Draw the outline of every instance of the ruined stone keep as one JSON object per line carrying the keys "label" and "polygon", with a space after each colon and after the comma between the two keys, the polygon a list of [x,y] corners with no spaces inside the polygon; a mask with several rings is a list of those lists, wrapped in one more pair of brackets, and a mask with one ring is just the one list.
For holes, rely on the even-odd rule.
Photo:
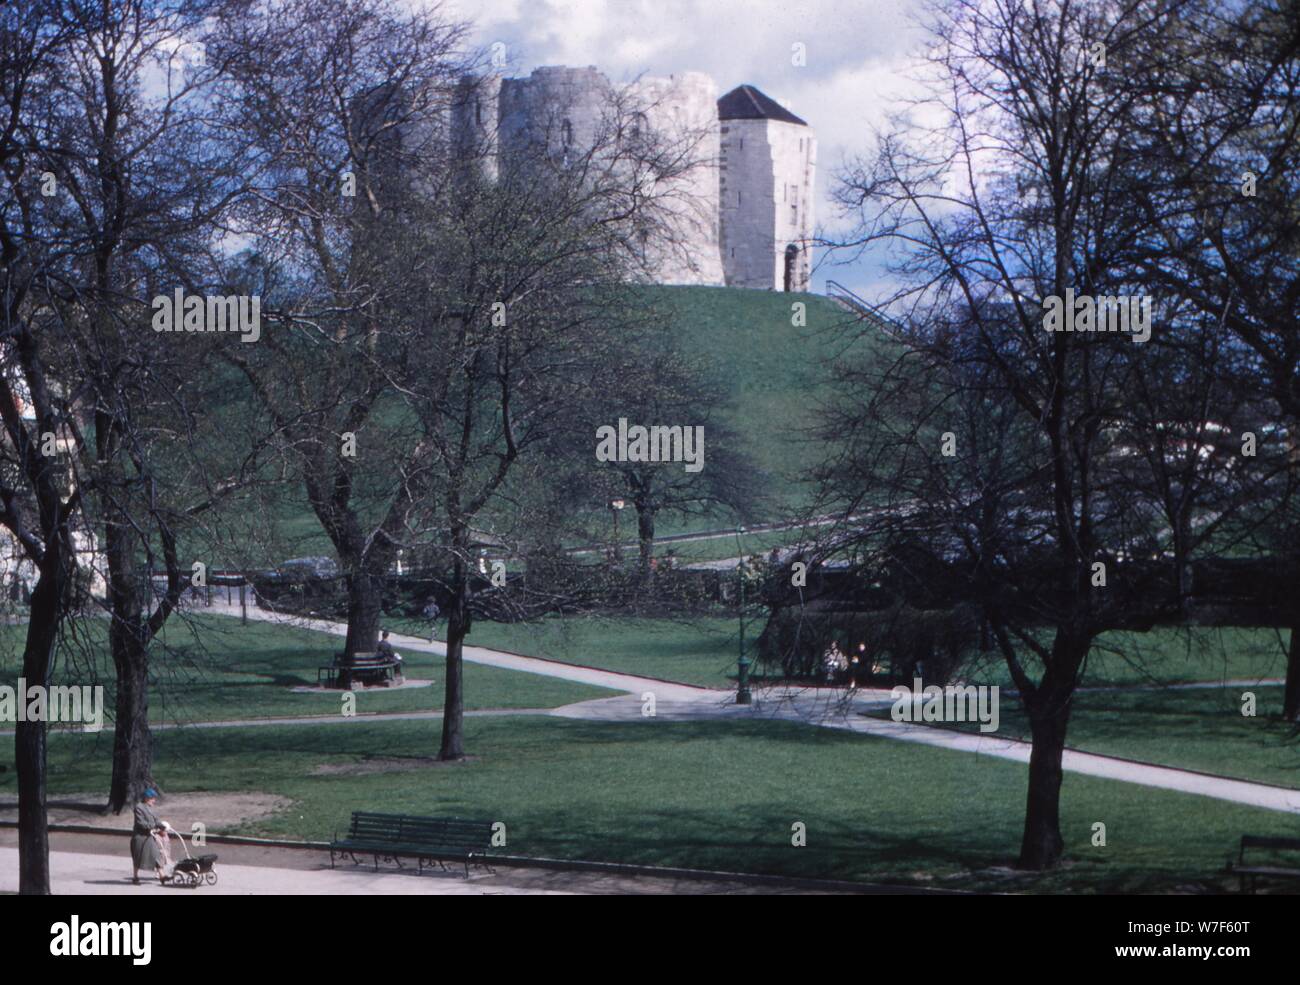
{"label": "ruined stone keep", "polygon": [[675,231],[671,250],[649,241],[644,246],[656,283],[697,284],[791,291],[808,290],[814,220],[815,134],[806,122],[751,85],[740,85],[719,98],[714,80],[700,72],[688,72],[664,78],[645,77],[617,91],[597,68],[547,67],[537,68],[527,78],[478,77],[466,80],[466,96],[452,121],[462,138],[489,144],[485,167],[492,173],[516,140],[536,139],[540,130],[561,153],[590,144],[612,100],[629,96],[644,108],[645,125],[654,132],[688,131],[697,136],[700,165],[674,180]]}

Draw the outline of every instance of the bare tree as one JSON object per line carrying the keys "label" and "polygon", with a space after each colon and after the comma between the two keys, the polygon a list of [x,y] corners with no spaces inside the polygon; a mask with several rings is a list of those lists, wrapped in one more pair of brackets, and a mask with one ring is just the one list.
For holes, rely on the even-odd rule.
{"label": "bare tree", "polygon": [[[1229,362],[1235,389],[1254,398],[1263,412],[1251,431],[1262,456],[1291,453],[1300,422],[1300,337],[1295,329],[1300,310],[1300,220],[1296,210],[1300,145],[1300,30],[1297,5],[1289,0],[1209,10],[1193,42],[1181,46],[1183,57],[1169,66],[1161,95],[1135,133],[1145,151],[1142,161],[1147,189],[1143,220],[1155,230],[1143,273],[1153,283],[1182,294],[1208,316],[1220,321],[1237,340]],[[1261,549],[1295,555],[1297,521],[1284,519],[1292,482],[1272,482],[1273,504],[1261,503],[1256,513],[1262,518],[1282,512],[1280,529]],[[1300,721],[1300,614],[1291,613],[1283,717]]]}
{"label": "bare tree", "polygon": [[404,403],[414,380],[420,338],[410,331],[409,319],[422,317],[408,302],[421,295],[427,268],[412,252],[424,245],[408,234],[423,195],[436,202],[447,181],[447,117],[465,61],[457,52],[463,29],[431,8],[409,15],[384,0],[302,0],[278,6],[232,31],[230,46],[241,97],[230,106],[231,125],[249,129],[264,169],[241,220],[257,245],[245,264],[269,302],[271,327],[256,352],[227,351],[227,357],[245,374],[297,471],[311,510],[338,553],[348,590],[348,633],[343,653],[373,652],[378,637],[382,583],[428,496],[428,445]]}
{"label": "bare tree", "polygon": [[[574,410],[573,448],[556,451],[557,463],[572,462],[578,472],[568,480],[579,496],[570,506],[589,515],[594,506],[600,523],[606,520],[605,510],[612,501],[625,500],[636,516],[640,581],[651,580],[657,519],[664,513],[677,517],[695,515],[751,520],[762,506],[764,473],[744,449],[744,440],[722,417],[729,398],[711,366],[684,353],[663,324],[671,313],[633,302],[629,295],[629,316],[620,322],[621,345],[608,371],[615,384]],[[646,461],[626,460],[598,461],[591,451],[602,428],[622,428],[632,426],[665,428],[651,433],[653,447],[642,449],[648,457]],[[697,428],[703,444],[691,450],[699,459],[691,464],[672,457],[685,451],[685,431]]]}
{"label": "bare tree", "polygon": [[694,135],[641,133],[629,139],[640,113],[634,101],[612,92],[596,125],[582,145],[567,145],[552,124],[562,108],[537,120],[535,129],[514,142],[501,156],[495,175],[473,165],[459,170],[464,176],[429,226],[443,248],[430,250],[435,294],[425,308],[440,315],[443,330],[426,334],[429,384],[418,404],[425,437],[432,444],[435,494],[451,586],[446,698],[440,759],[464,756],[461,652],[470,623],[471,528],[490,519],[505,534],[528,526],[528,514],[511,509],[509,477],[517,470],[555,469],[557,447],[594,460],[594,441],[583,406],[610,406],[609,392],[626,392],[610,371],[623,364],[621,326],[628,325],[629,283],[644,273],[643,229],[671,238],[674,222],[654,188],[662,185],[669,199],[677,178],[699,166]]}
{"label": "bare tree", "polygon": [[251,354],[233,353],[298,464],[308,503],[339,554],[350,598],[345,656],[374,649],[384,579],[399,550],[419,550],[445,570],[451,596],[442,758],[463,757],[461,648],[471,621],[471,592],[481,526],[510,526],[509,477],[524,458],[553,439],[584,395],[605,384],[615,311],[628,301],[623,287],[645,268],[644,232],[672,233],[663,203],[681,172],[699,164],[690,139],[655,140],[635,128],[636,110],[624,90],[612,90],[580,145],[563,137],[559,115],[544,113],[499,140],[469,141],[451,126],[478,85],[458,47],[462,29],[428,10],[409,16],[374,0],[354,4],[305,0],[280,7],[237,42],[247,54],[239,75],[244,94],[237,111],[264,153],[269,180],[255,197],[249,220],[272,309],[267,344]]}
{"label": "bare tree", "polygon": [[[42,103],[42,133],[37,158],[59,189],[46,204],[50,248],[55,257],[46,280],[47,332],[59,342],[55,372],[76,411],[68,425],[72,466],[100,531],[110,648],[117,680],[110,809],[120,811],[153,781],[148,712],[150,649],[189,581],[183,573],[177,537],[251,479],[255,456],[247,453],[223,460],[213,424],[220,407],[203,406],[205,366],[216,346],[239,345],[234,336],[161,335],[150,327],[153,297],[171,298],[176,287],[201,292],[224,214],[238,193],[247,163],[242,140],[215,132],[210,109],[221,96],[222,65],[207,62],[205,46],[230,4],[197,1],[168,7],[139,3],[63,5],[66,40],[58,51],[60,70]],[[150,575],[158,567],[166,573],[167,589],[156,599]]]}
{"label": "bare tree", "polygon": [[[50,376],[51,348],[35,323],[42,308],[40,293],[51,261],[41,201],[42,174],[35,166],[41,121],[37,108],[57,75],[58,51],[68,36],[51,3],[19,3],[0,10],[0,163],[6,182],[0,213],[0,285],[3,289],[3,326],[0,338],[0,418],[4,422],[3,476],[0,480],[0,522],[35,567],[37,575],[31,599],[21,674],[30,686],[49,687],[60,625],[73,607],[76,560],[75,528],[81,503],[80,489],[65,490],[67,472],[56,456],[44,454],[45,436],[64,433],[72,412],[69,403]],[[19,801],[19,892],[25,894],[49,894],[50,883],[46,802],[46,722],[22,721],[16,726],[15,747]]]}
{"label": "bare tree", "polygon": [[[839,431],[849,460],[871,463],[871,478],[844,500],[846,514],[868,512],[867,534],[887,544],[893,572],[935,564],[981,605],[1028,715],[1033,743],[1020,863],[1032,869],[1054,866],[1063,852],[1059,815],[1061,761],[1074,693],[1094,639],[1104,630],[1149,627],[1156,616],[1183,604],[1165,580],[1120,592],[1113,573],[1138,552],[1177,573],[1208,532],[1191,535],[1200,505],[1165,494],[1130,503],[1131,458],[1159,460],[1162,469],[1196,467],[1207,418],[1185,406],[1168,422],[1134,412],[1133,389],[1153,379],[1152,354],[1206,325],[1181,297],[1148,298],[1137,265],[1148,232],[1129,202],[1142,189],[1129,137],[1147,104],[1146,80],[1162,74],[1179,49],[1151,41],[1182,34],[1182,18],[1194,19],[1194,7],[1142,1],[1077,4],[1069,0],[974,0],[935,6],[928,110],[882,136],[878,155],[843,174],[838,198],[859,226],[852,247],[886,241],[903,256],[895,271],[904,287],[888,301],[908,325],[897,338],[911,393],[883,385],[903,403],[844,414]],[[1144,302],[1156,341],[1074,325],[1076,297]],[[1149,453],[1157,424],[1172,427],[1178,438]],[[870,442],[852,427],[853,417],[881,428]],[[1054,326],[1045,319],[1053,303],[1064,305],[1066,322]],[[1203,475],[1186,494],[1215,488],[1218,480]],[[944,459],[958,464],[943,478]],[[1202,372],[1203,359],[1184,363]]]}

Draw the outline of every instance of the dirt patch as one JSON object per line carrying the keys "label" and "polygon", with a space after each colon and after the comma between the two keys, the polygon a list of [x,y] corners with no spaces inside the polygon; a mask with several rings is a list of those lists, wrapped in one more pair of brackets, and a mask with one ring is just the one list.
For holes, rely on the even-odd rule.
{"label": "dirt patch", "polygon": [[[158,814],[183,833],[188,834],[195,823],[202,823],[211,834],[228,833],[243,824],[264,819],[292,808],[293,802],[288,798],[271,794],[246,792],[232,793],[194,792],[165,794],[155,808]],[[126,809],[119,815],[104,812],[104,800],[88,793],[51,798],[48,813],[50,824],[73,824],[119,830],[130,829],[132,822],[132,810]],[[13,797],[0,798],[0,819],[17,820],[17,800]]]}
{"label": "dirt patch", "polygon": [[388,757],[376,756],[367,758],[359,762],[330,764],[321,764],[312,769],[312,775],[329,776],[351,776],[381,773],[400,772],[437,768],[453,767],[476,761],[478,757],[471,757],[458,761],[444,761],[431,757]]}

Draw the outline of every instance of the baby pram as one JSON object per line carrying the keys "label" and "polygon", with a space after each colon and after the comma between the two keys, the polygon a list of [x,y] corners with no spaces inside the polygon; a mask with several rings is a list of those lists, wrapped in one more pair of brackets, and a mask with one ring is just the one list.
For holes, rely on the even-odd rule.
{"label": "baby pram", "polygon": [[219,880],[213,866],[218,858],[217,854],[205,854],[196,858],[191,855],[183,837],[179,832],[169,827],[169,831],[179,839],[187,857],[174,864],[171,880],[174,885],[196,888],[203,883],[214,885]]}

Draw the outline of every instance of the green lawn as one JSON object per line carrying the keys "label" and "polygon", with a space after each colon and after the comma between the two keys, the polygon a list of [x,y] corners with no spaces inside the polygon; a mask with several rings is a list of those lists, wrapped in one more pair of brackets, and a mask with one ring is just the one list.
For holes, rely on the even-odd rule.
{"label": "green lawn", "polygon": [[[184,623],[175,618],[166,626],[165,647],[152,662],[151,721],[180,722],[339,714],[342,693],[293,693],[292,687],[316,684],[316,667],[327,663],[341,646],[341,638],[306,630],[255,622],[243,627],[237,618],[197,614]],[[615,694],[609,690],[530,674],[465,663],[465,705],[466,709],[551,707]],[[444,705],[444,659],[409,650],[403,653],[408,678],[434,679],[434,687],[394,690],[371,687],[357,692],[357,713],[439,710]],[[57,682],[75,684],[104,683],[108,702],[113,694],[111,664],[106,652],[104,622],[92,621],[84,627],[85,640],[64,644]],[[5,626],[0,638],[0,683],[12,684],[18,675],[22,626]]]}
{"label": "green lawn", "polygon": [[[1069,745],[1076,749],[1287,786],[1300,787],[1300,743],[1291,737],[1289,728],[1268,716],[1280,707],[1281,689],[1275,686],[1256,687],[1258,715],[1245,718],[1241,713],[1241,687],[1185,690],[1092,691],[1087,688],[1232,679],[1258,679],[1282,672],[1275,636],[1269,630],[1203,630],[1191,635],[1172,631],[1108,635],[1090,655],[1088,674],[1071,720]],[[693,620],[568,618],[524,624],[477,623],[471,638],[475,644],[618,671],[721,688],[734,688],[737,625],[734,619],[714,618]],[[1015,695],[1003,694],[999,735],[1028,740],[1029,728]],[[974,675],[1008,687],[1004,665],[990,664],[987,675]],[[760,622],[746,628],[751,640],[761,629]]]}
{"label": "green lawn", "polygon": [[[713,687],[734,687],[738,624],[735,616],[674,619],[592,616],[555,618],[520,624],[475,623],[469,643],[567,662]],[[1272,630],[1196,630],[1189,633],[1175,630],[1106,634],[1089,656],[1084,686],[1099,686],[1272,678],[1284,675],[1285,661]],[[985,655],[963,674],[968,681],[1012,687],[1004,662],[995,654]],[[427,623],[394,618],[389,625],[417,635],[427,635]],[[751,645],[765,625],[761,616],[746,621],[746,639]]]}
{"label": "green lawn", "polygon": [[[1285,657],[1276,632],[1268,629],[1195,629],[1161,629],[1146,633],[1109,633],[1100,638],[1090,654],[1072,712],[1067,744],[1074,749],[1285,786],[1300,788],[1300,743],[1291,734],[1290,727],[1272,717],[1280,711],[1281,687],[1252,683],[1285,676]],[[1000,736],[1027,740],[1031,734],[1020,702],[1013,693],[1000,695]],[[962,674],[969,682],[996,684],[1007,690],[1014,688],[1000,656],[989,655]],[[1199,682],[1220,683],[1230,680],[1250,681],[1250,685],[1174,690],[1163,685]],[[1257,715],[1242,716],[1242,694],[1249,689],[1257,695]],[[966,728],[961,722],[949,727]]]}
{"label": "green lawn", "polygon": [[[324,840],[357,809],[462,815],[505,822],[510,851],[521,854],[1017,891],[1150,892],[1212,882],[1241,833],[1296,834],[1296,818],[1212,800],[1067,774],[1062,800],[1069,865],[1041,878],[1006,871],[1017,851],[1024,803],[1025,768],[1005,761],[780,722],[735,722],[602,724],[524,717],[467,719],[468,763],[441,766],[425,759],[436,749],[439,723],[426,721],[169,732],[159,734],[155,773],[171,791],[267,791],[292,798],[293,808],[276,817],[242,826],[243,833]],[[54,796],[106,786],[107,737],[59,734],[50,743]],[[413,757],[401,772],[339,773],[339,767],[361,769],[375,757]],[[806,824],[807,847],[791,847],[791,825]],[[1092,825],[1106,824],[1107,847],[1092,847]],[[13,793],[13,773],[0,773],[0,792]]]}
{"label": "green lawn", "polygon": [[[738,624],[735,618],[704,617],[687,620],[656,618],[606,618],[594,617],[553,618],[526,623],[506,624],[481,621],[474,624],[468,643],[475,645],[609,670],[711,687],[733,688],[738,654]],[[391,626],[416,634],[427,633],[426,623],[392,619]],[[757,634],[762,628],[760,621],[747,624],[746,634]]]}
{"label": "green lawn", "polygon": [[[1273,629],[1211,629],[1195,627],[1188,629],[1161,628],[1147,633],[1111,632],[1099,637],[1088,657],[1082,681],[1083,686],[1093,686],[1279,679],[1285,676],[1285,645],[1290,636],[1284,631],[1280,639]],[[989,653],[962,673],[971,682],[1012,686],[1004,661],[998,653]],[[1026,657],[1026,664],[1037,677],[1036,662]]]}
{"label": "green lawn", "polygon": [[[749,556],[754,554],[767,555],[773,547],[784,547],[798,544],[804,539],[800,528],[796,527],[789,530],[773,531],[747,532],[741,535],[738,550],[736,534],[704,539],[656,543],[655,554],[661,559],[671,554],[677,564],[682,565],[733,558],[742,555]],[[627,551],[629,558],[634,550],[630,545]]]}
{"label": "green lawn", "polygon": [[[1253,717],[1242,716],[1242,687],[1175,690],[1157,688],[1119,691],[1081,691],[1076,695],[1066,745],[1075,749],[1300,789],[1300,743],[1291,726],[1274,717],[1280,711],[1282,690],[1279,686],[1251,687],[1257,697],[1257,714]],[[1012,695],[1001,695],[998,736],[1028,740],[1031,732],[1019,701]],[[965,724],[953,723],[950,727],[966,729]],[[887,708],[875,717],[889,717]]]}

